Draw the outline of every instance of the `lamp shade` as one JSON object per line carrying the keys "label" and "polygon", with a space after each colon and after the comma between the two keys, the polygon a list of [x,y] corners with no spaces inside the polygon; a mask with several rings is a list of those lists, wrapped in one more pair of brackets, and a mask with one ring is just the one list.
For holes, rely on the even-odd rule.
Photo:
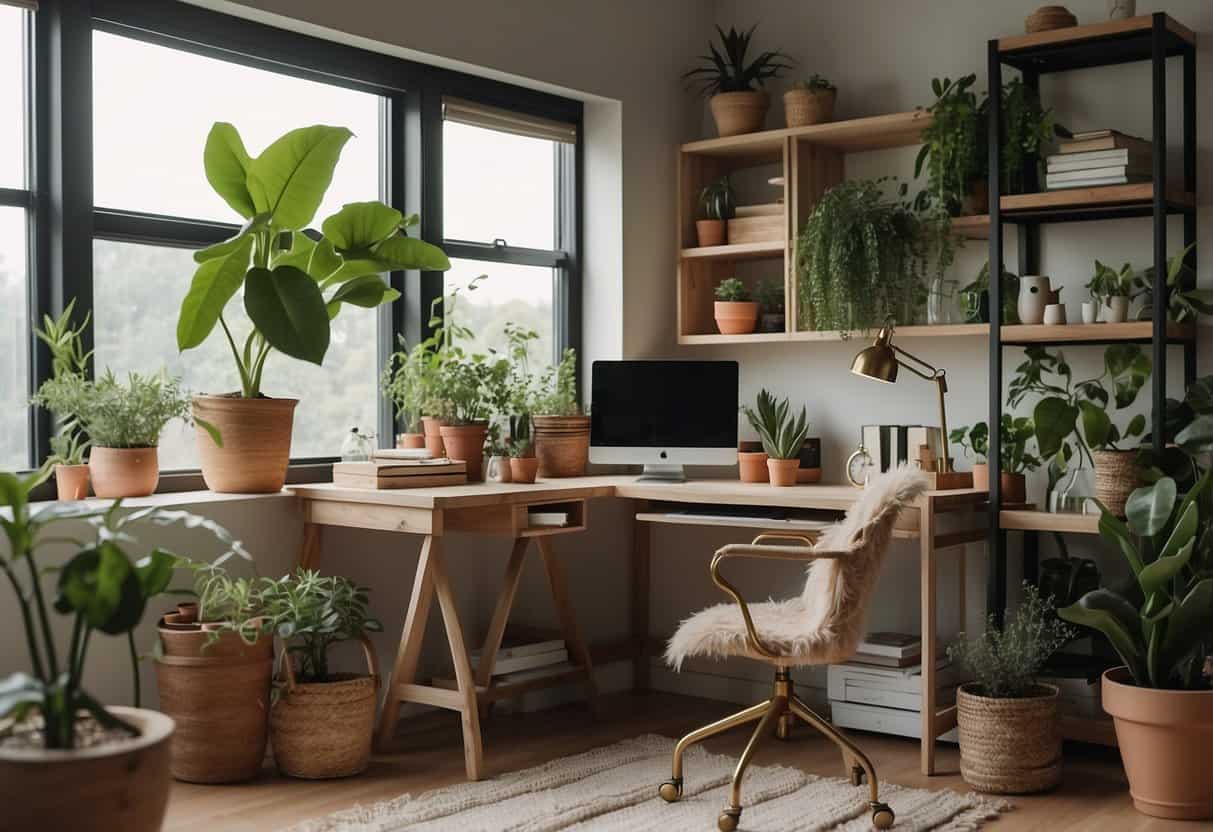
{"label": "lamp shade", "polygon": [[854,358],[851,369],[854,374],[885,383],[894,383],[897,379],[899,363],[891,344],[891,335],[887,327],[881,329],[874,344],[861,350]]}

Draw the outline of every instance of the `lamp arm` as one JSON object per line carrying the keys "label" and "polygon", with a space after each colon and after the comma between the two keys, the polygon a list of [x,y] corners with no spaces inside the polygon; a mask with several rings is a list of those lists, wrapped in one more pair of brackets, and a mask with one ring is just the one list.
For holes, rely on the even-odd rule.
{"label": "lamp arm", "polygon": [[944,372],[918,357],[906,351],[896,344],[889,344],[895,352],[909,359],[929,371],[925,372],[916,367],[904,362],[898,362],[905,368],[921,378],[932,381],[943,376]]}
{"label": "lamp arm", "polygon": [[946,414],[945,395],[947,391],[946,370],[937,368],[894,344],[890,344],[895,352],[925,368],[930,372],[925,372],[910,364],[899,360],[900,365],[919,377],[937,383],[940,414],[942,461],[942,472],[946,473],[952,470],[950,457]]}

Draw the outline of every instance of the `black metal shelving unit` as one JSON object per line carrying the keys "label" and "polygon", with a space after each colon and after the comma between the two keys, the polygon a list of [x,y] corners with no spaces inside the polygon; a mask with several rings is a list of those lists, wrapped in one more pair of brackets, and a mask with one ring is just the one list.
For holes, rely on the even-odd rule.
{"label": "black metal shelving unit", "polygon": [[[1194,35],[1163,12],[1149,16],[1052,32],[1042,35],[988,41],[989,140],[989,263],[1004,263],[1003,224],[1018,225],[1018,272],[1039,273],[1041,224],[1129,217],[1153,218],[1154,302],[1151,335],[1152,378],[1151,415],[1153,426],[1162,426],[1165,414],[1167,345],[1176,343],[1183,348],[1185,387],[1196,378],[1196,336],[1179,339],[1167,337],[1168,293],[1166,275],[1168,215],[1182,214],[1185,247],[1196,240],[1196,52]],[[1015,198],[1005,201],[1000,194],[1001,146],[1001,98],[1004,66],[1020,71],[1024,85],[1038,91],[1040,75],[1082,69],[1148,60],[1152,74],[1152,183],[1133,189],[1093,189],[1113,198],[1031,205]],[[1001,329],[1001,269],[991,267],[989,294],[989,369],[990,563],[986,606],[1001,621],[1007,598],[1007,541],[1001,518],[999,422],[1003,407],[1003,341]],[[1167,109],[1166,60],[1173,57],[1182,59],[1183,157],[1182,189],[1167,188]],[[1024,545],[1024,578],[1036,579],[1038,532],[1027,530]],[[1025,192],[1038,191],[1037,160],[1030,159],[1024,171]],[[1161,430],[1150,431],[1155,450],[1161,452],[1165,438]],[[1093,337],[1082,344],[1107,344],[1093,330]],[[1196,263],[1194,249],[1187,257],[1194,276]]]}

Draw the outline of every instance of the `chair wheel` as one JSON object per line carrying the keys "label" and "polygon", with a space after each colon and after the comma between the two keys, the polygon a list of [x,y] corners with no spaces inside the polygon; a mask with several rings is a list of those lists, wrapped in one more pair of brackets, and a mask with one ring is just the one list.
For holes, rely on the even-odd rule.
{"label": "chair wheel", "polygon": [[888,829],[894,825],[895,817],[893,810],[887,804],[879,803],[872,803],[873,810],[872,819],[873,826],[877,829]]}
{"label": "chair wheel", "polygon": [[718,818],[717,824],[719,832],[734,832],[738,827],[741,814],[741,809],[732,809],[730,808],[721,813]]}
{"label": "chair wheel", "polygon": [[867,780],[866,773],[862,767],[857,765],[853,765],[850,770],[850,782],[852,786],[858,787],[864,784]]}
{"label": "chair wheel", "polygon": [[659,794],[662,799],[669,803],[675,802],[679,800],[682,794],[682,781],[680,777],[665,781],[659,788]]}

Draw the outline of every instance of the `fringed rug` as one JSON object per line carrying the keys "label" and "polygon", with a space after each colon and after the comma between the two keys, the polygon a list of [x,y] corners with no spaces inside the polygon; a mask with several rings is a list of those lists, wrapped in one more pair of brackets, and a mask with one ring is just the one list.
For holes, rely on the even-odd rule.
{"label": "fringed rug", "polygon": [[[693,747],[685,754],[683,798],[671,805],[657,797],[657,786],[668,777],[674,740],[649,734],[481,782],[471,782],[344,811],[294,826],[290,832],[474,832],[547,832],[551,830],[576,830],[580,832],[664,832],[668,830],[715,830],[717,817],[727,802],[735,759]],[[744,782],[741,830],[791,832],[867,832],[872,829],[866,788],[855,788],[845,779],[818,777],[787,767],[750,766]],[[977,829],[1011,806],[1004,801],[946,790],[930,791],[881,783],[880,795],[896,812],[895,830],[961,832]]]}

